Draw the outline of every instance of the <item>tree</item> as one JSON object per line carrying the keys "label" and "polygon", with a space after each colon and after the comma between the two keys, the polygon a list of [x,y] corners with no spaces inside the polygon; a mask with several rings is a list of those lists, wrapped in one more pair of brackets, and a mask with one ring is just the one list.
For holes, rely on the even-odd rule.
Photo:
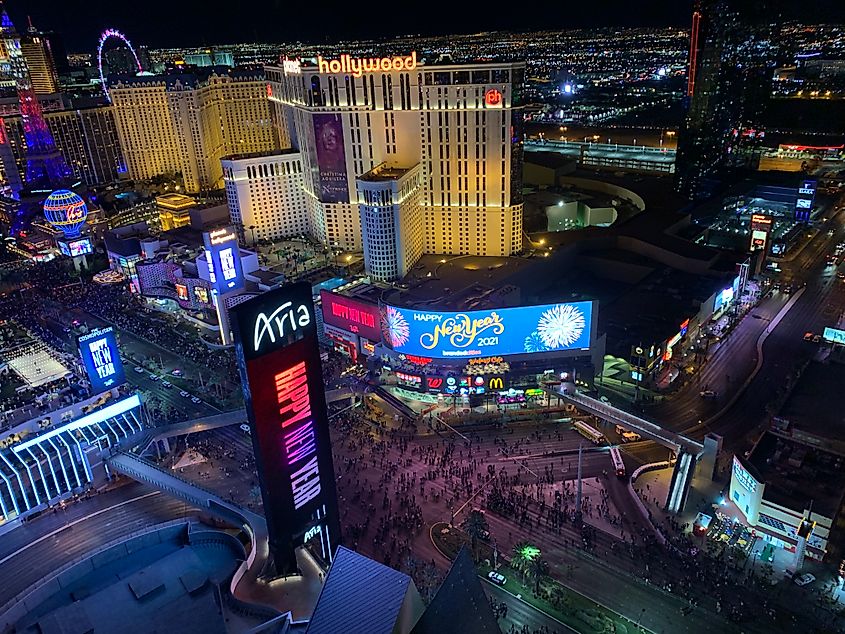
{"label": "tree", "polygon": [[478,557],[477,548],[478,540],[483,538],[489,535],[489,525],[483,512],[477,509],[473,509],[463,523],[463,528],[469,536],[471,540],[471,547],[473,559],[477,564]]}
{"label": "tree", "polygon": [[526,578],[533,560],[540,558],[540,550],[534,545],[526,541],[523,541],[514,546],[513,555],[511,562],[511,567],[515,570],[522,573],[523,577],[523,583],[526,584]]}
{"label": "tree", "polygon": [[537,595],[539,594],[541,579],[548,574],[548,563],[538,555],[529,561],[528,568],[528,574],[533,582],[534,594]]}

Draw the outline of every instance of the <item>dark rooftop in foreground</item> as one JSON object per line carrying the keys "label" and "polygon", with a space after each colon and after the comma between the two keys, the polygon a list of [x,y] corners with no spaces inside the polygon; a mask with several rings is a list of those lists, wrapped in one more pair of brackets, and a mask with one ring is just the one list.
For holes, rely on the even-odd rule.
{"label": "dark rooftop in foreground", "polygon": [[[407,575],[341,546],[337,550],[316,605],[307,630],[308,634],[390,634],[409,629],[423,609],[422,601],[411,578]],[[410,623],[401,623],[410,617]]]}
{"label": "dark rooftop in foreground", "polygon": [[[831,407],[831,395],[837,394],[845,383],[845,364],[839,362],[823,363],[816,361],[811,361],[804,370],[781,410],[779,416],[788,421],[792,435],[800,434],[802,438],[809,436],[815,437],[821,445],[826,446],[832,450],[845,455],[845,409]],[[807,346],[814,346],[818,344],[803,343]]]}
{"label": "dark rooftop in foreground", "polygon": [[500,634],[500,629],[489,600],[485,594],[468,550],[465,545],[459,552],[446,577],[423,615],[413,629],[411,634],[442,634],[448,632],[467,634]]}
{"label": "dark rooftop in foreground", "polygon": [[752,475],[766,484],[764,496],[767,500],[794,510],[807,509],[811,503],[814,512],[832,519],[841,503],[845,489],[845,458],[821,449],[803,444],[767,431],[757,443],[747,462],[752,468]]}

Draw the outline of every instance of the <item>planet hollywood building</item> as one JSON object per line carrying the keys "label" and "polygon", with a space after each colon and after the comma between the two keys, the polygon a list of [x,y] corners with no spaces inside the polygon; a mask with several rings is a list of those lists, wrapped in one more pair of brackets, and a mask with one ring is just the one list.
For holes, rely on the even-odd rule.
{"label": "planet hollywood building", "polygon": [[284,145],[295,147],[301,155],[309,232],[322,243],[364,252],[366,270],[377,281],[402,278],[423,253],[463,254],[507,256],[522,250],[522,119],[521,106],[524,63],[431,64],[412,51],[400,56],[362,59],[343,54],[333,59],[285,60],[279,65],[266,67],[269,100]]}

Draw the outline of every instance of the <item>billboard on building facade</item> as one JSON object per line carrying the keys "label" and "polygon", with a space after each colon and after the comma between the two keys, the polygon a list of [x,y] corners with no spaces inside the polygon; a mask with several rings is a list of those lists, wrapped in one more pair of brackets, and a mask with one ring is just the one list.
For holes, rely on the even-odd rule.
{"label": "billboard on building facade", "polygon": [[349,193],[343,132],[343,127],[341,115],[328,113],[314,113],[313,122],[315,138],[316,156],[319,171],[320,197],[321,202],[340,203],[349,203]]}
{"label": "billboard on building facade", "polygon": [[323,319],[324,323],[361,336],[371,341],[377,342],[381,340],[380,315],[378,306],[323,290],[320,291]]}
{"label": "billboard on building facade", "polygon": [[96,329],[78,338],[79,350],[94,394],[108,390],[125,382],[125,376],[113,328],[107,326],[106,328]]}
{"label": "billboard on building facade", "polygon": [[592,341],[593,301],[462,312],[422,311],[386,305],[382,307],[381,321],[383,341],[396,352],[437,358],[456,358],[482,356],[496,356],[545,352],[588,350]]}
{"label": "billboard on building facade", "polygon": [[245,285],[237,234],[233,227],[227,227],[203,233],[206,260],[208,265],[210,281],[221,294],[241,288]]}
{"label": "billboard on building facade", "polygon": [[231,313],[236,349],[248,415],[273,556],[278,574],[295,573],[297,566],[294,549],[307,542],[329,563],[339,542],[340,530],[323,379],[317,340],[316,316],[310,286],[303,283],[283,287],[258,296],[232,308]]}

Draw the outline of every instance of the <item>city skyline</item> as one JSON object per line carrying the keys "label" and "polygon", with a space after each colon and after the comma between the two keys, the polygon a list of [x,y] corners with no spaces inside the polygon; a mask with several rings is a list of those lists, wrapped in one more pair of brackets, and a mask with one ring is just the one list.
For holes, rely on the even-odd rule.
{"label": "city skyline", "polygon": [[[523,32],[611,27],[689,27],[693,2],[653,2],[634,13],[627,11],[628,4],[620,0],[600,0],[583,7],[567,7],[565,11],[553,2],[535,3],[535,10],[515,15],[510,12],[488,12],[477,16],[471,9],[445,5],[428,6],[426,11],[414,14],[402,9],[380,15],[379,29],[375,29],[366,13],[351,11],[349,6],[338,3],[322,7],[318,23],[313,24],[312,7],[286,6],[277,1],[270,6],[256,0],[246,0],[239,11],[226,13],[226,18],[221,20],[221,11],[200,0],[189,0],[176,4],[155,0],[145,4],[146,9],[141,15],[127,5],[103,1],[54,3],[50,0],[10,1],[5,5],[14,22],[24,30],[29,16],[37,29],[60,32],[69,51],[88,52],[95,49],[100,32],[109,27],[121,29],[137,44],[158,48],[255,42],[266,43],[302,42],[317,45],[357,39],[382,39],[405,36],[432,36],[496,31]],[[833,24],[845,22],[845,6],[833,0],[818,0],[811,5],[785,6],[779,11],[785,20]]]}

